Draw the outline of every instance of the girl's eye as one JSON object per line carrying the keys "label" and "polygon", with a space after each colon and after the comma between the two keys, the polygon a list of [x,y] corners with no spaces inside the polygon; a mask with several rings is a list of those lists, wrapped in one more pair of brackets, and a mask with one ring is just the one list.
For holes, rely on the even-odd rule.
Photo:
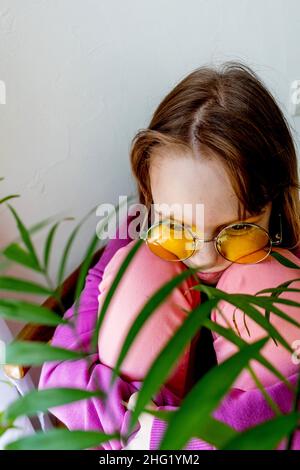
{"label": "girl's eye", "polygon": [[246,226],[248,225],[240,224],[238,225],[231,226],[233,227],[231,228],[235,230],[239,231],[237,230],[242,230],[248,227]]}

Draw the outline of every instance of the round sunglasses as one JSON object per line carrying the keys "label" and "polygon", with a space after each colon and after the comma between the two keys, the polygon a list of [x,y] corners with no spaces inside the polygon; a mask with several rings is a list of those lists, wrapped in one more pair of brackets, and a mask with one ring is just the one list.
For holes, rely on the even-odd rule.
{"label": "round sunglasses", "polygon": [[220,231],[217,236],[206,240],[198,235],[194,225],[192,226],[168,219],[161,220],[149,227],[147,231],[140,234],[140,238],[143,238],[149,248],[154,254],[167,261],[183,261],[191,257],[203,248],[204,243],[213,242],[216,250],[222,257],[229,261],[242,264],[251,264],[261,262],[270,254],[273,245],[279,245],[282,241],[282,229],[281,214],[279,214],[280,222],[280,231],[273,240],[267,230],[257,224],[240,221],[227,226]]}

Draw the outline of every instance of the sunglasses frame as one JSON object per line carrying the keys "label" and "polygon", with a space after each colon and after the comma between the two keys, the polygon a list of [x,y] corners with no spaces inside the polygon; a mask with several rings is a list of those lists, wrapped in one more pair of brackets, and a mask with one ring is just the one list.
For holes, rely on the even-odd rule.
{"label": "sunglasses frame", "polygon": [[[192,229],[190,225],[181,223],[176,221],[172,221],[170,218],[165,218],[151,225],[139,238],[143,238],[151,252],[153,253],[149,246],[147,236],[150,230],[154,227],[163,223],[164,221],[171,222],[182,227],[190,233],[192,238],[195,243],[195,248],[191,254],[185,258],[180,258],[172,260],[168,260],[166,261],[174,262],[183,261],[192,257],[200,248],[197,249],[197,243],[200,241],[204,243],[213,242],[216,250],[222,257],[228,261],[233,262],[239,264],[256,264],[264,260],[271,252],[273,246],[281,245],[282,241],[282,226],[281,213],[279,213],[280,225],[279,233],[275,235],[276,240],[273,240],[267,230],[261,226],[255,223],[250,222],[240,221],[230,224],[227,226],[222,228],[218,234],[214,237],[210,239],[204,239],[199,237]],[[240,263],[227,259],[218,249],[217,242],[223,231],[231,227],[240,225],[254,226],[264,231],[267,235],[269,239],[270,247],[269,251],[265,257],[255,263]]]}

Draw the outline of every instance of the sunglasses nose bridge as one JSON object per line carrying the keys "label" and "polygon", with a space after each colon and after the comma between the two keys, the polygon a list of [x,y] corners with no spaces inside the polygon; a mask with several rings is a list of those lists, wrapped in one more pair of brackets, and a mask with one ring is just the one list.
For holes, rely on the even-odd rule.
{"label": "sunglasses nose bridge", "polygon": [[[197,256],[198,253],[201,254],[201,257],[209,257],[211,260],[209,264],[210,265],[212,261],[216,262],[216,257],[220,255],[220,254],[217,248],[217,242],[216,244],[217,237],[214,237],[210,239],[204,239],[201,237],[195,237],[194,240],[194,250],[191,256]],[[213,246],[210,244],[213,243]],[[200,261],[203,262],[203,260]]]}
{"label": "sunglasses nose bridge", "polygon": [[203,244],[214,242],[215,246],[216,245],[216,241],[218,237],[214,237],[210,239],[205,239],[196,235],[194,235],[194,242],[196,247],[200,246],[198,245],[203,246],[201,245],[206,246]]}

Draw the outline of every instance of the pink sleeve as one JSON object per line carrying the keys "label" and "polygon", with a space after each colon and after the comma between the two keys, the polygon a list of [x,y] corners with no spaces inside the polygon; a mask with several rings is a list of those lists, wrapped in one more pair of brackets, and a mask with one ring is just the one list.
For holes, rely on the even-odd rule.
{"label": "pink sleeve", "polygon": [[[274,414],[261,393],[257,388],[243,390],[237,387],[233,387],[213,414],[215,418],[229,425],[237,431],[242,431],[271,419],[274,418]],[[222,277],[217,286],[220,289],[230,292],[230,288],[234,291],[247,292],[252,288],[251,294],[263,288],[269,287],[270,277],[268,272],[264,273],[263,268],[267,269],[267,265],[265,264],[260,266],[259,276],[251,276],[251,282],[245,289],[245,285],[241,285],[244,280],[240,270],[233,264]],[[287,415],[291,410],[293,401],[293,397],[286,385],[277,379],[271,383],[265,383],[265,390],[278,405],[282,412]],[[157,449],[166,428],[166,423],[158,418],[154,418],[151,434],[150,445],[150,449]],[[214,346],[220,363],[237,350],[230,344],[224,347],[226,340],[221,337],[216,341],[217,335],[213,333],[215,339]],[[299,375],[299,365],[295,366],[289,358],[284,363],[285,367],[282,367],[282,371],[285,377],[295,386]],[[273,262],[274,266],[272,273],[272,281],[274,285],[279,284],[288,278],[288,268],[283,269],[275,263],[274,263],[270,257],[269,262]],[[214,449],[208,444],[205,446],[204,441],[197,439],[192,439],[187,445],[186,449]],[[285,249],[283,254],[297,264],[297,258],[300,258],[300,248],[290,253]],[[300,450],[300,431],[297,431],[294,439],[292,448],[296,450]],[[228,273],[233,270],[237,269],[237,275],[232,283],[232,272],[229,278]],[[243,270],[255,270],[255,265],[244,265]],[[291,268],[290,271],[290,279],[298,278]],[[167,409],[176,409],[176,407],[163,406],[158,408],[162,410]],[[281,442],[278,449],[284,449],[285,442]],[[279,328],[279,331],[287,331],[286,326]],[[298,309],[292,313],[297,317]],[[226,351],[226,357],[219,358]],[[232,318],[232,311],[228,318]],[[297,330],[294,338],[297,338]],[[275,272],[277,276],[275,279]],[[282,280],[280,276],[284,277]]]}
{"label": "pink sleeve", "polygon": [[[80,297],[80,303],[77,315],[75,332],[67,325],[61,325],[56,328],[52,341],[52,345],[78,351],[82,346],[86,352],[90,352],[88,360],[84,359],[74,361],[48,362],[43,365],[40,378],[39,388],[72,387],[93,391],[98,389],[107,390],[110,381],[111,369],[105,365],[99,362],[98,353],[93,353],[89,348],[92,335],[97,317],[99,286],[106,265],[119,248],[129,243],[131,239],[128,235],[126,239],[114,239],[110,240],[97,264],[89,270],[86,278],[85,285]],[[109,399],[104,408],[102,399],[94,398],[73,403],[53,408],[51,412],[71,430],[79,429],[103,431],[107,433],[124,431],[128,421],[128,412],[122,404],[122,400],[127,400],[138,388],[140,384],[136,382],[128,382],[118,377],[112,393],[109,394]],[[102,444],[101,449],[122,449],[122,443],[116,440]],[[66,311],[64,318],[71,319],[74,315],[74,305]],[[132,437],[139,428],[138,423]]]}
{"label": "pink sleeve", "polygon": [[[233,387],[223,400],[219,407],[213,413],[214,418],[225,423],[240,432],[274,418],[274,413],[270,408],[259,389],[255,389],[244,391]],[[287,414],[292,410],[293,397],[291,392],[283,382],[278,382],[274,385],[265,387],[265,390],[278,405],[283,414]],[[152,426],[150,440],[150,450],[157,449],[167,426],[166,422],[155,417]],[[192,438],[184,449],[215,450],[215,447],[197,438]],[[294,450],[300,450],[300,431],[297,431],[294,438],[292,448]],[[296,386],[298,375],[297,373],[287,377],[290,383]],[[176,410],[177,408],[173,406],[160,406],[157,410]],[[277,446],[277,450],[285,449],[285,439]]]}
{"label": "pink sleeve", "polygon": [[[282,292],[279,298],[300,303],[300,291],[299,270],[282,265],[273,256],[269,256],[263,263],[241,264],[233,263],[223,274],[217,284],[217,288],[230,294],[238,292],[255,296],[260,290],[274,288],[287,281],[297,279],[289,286],[299,291]],[[218,308],[212,309],[211,320],[225,328],[229,327],[245,341],[250,344],[265,336],[265,330],[259,323],[244,312],[242,308],[237,308],[231,303],[221,298],[218,304]],[[291,360],[291,353],[280,342],[276,342],[270,337],[261,351],[262,356],[270,362],[284,377],[289,377],[299,371],[299,365]],[[287,343],[293,348],[294,341],[300,337],[300,329],[298,325],[290,322],[273,313],[270,316],[270,323],[281,335]],[[238,346],[221,335],[213,333],[214,340],[213,344],[218,364],[223,362],[239,350]],[[278,379],[272,372],[254,359],[250,361],[250,365],[263,385],[268,386],[276,383]],[[238,389],[245,390],[256,389],[256,384],[250,372],[245,368],[232,385]],[[275,306],[296,322],[299,322],[299,308],[294,306],[275,303]],[[300,261],[295,254],[284,248],[276,248],[272,251],[277,252],[288,259],[300,268]],[[265,308],[261,306],[256,306],[257,310],[261,315],[265,315]]]}

